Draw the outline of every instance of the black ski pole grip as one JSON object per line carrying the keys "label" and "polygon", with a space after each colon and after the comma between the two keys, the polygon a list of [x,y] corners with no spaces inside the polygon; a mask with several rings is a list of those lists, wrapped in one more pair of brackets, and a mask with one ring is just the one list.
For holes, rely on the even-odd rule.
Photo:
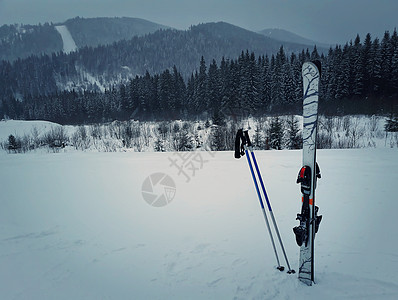
{"label": "black ski pole grip", "polygon": [[245,129],[244,134],[247,144],[247,146],[250,147],[252,146],[252,144],[249,137],[248,130],[246,130]]}
{"label": "black ski pole grip", "polygon": [[234,155],[236,159],[239,159],[242,155],[241,149],[242,145],[241,144],[241,139],[243,143],[243,134],[242,129],[239,129],[236,135],[235,142],[235,155]]}

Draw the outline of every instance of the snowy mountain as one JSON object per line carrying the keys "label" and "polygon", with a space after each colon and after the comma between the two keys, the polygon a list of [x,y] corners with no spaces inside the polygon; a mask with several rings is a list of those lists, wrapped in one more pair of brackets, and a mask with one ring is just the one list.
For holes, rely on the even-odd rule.
{"label": "snowy mountain", "polygon": [[[81,18],[77,17],[66,21],[62,23],[52,24],[46,23],[43,25],[3,25],[0,29],[0,60],[6,60],[13,61],[19,58],[25,58],[31,55],[52,54],[50,53],[62,51],[63,47],[60,32],[56,29],[62,26],[69,31],[75,43],[78,48],[86,47],[95,47],[101,45],[109,45],[115,42],[125,40],[129,40],[135,37],[141,37],[155,32],[160,29],[171,29],[169,27],[138,18]],[[261,43],[265,48],[270,55],[270,50],[275,51],[275,43],[278,47],[282,44],[290,51],[298,51],[303,49],[303,45],[313,45],[313,43],[306,43],[299,39],[278,39],[279,35],[275,36],[261,32],[260,34],[223,22],[209,23],[192,26],[190,31],[194,28],[200,29],[205,35],[210,35],[212,39],[232,39],[233,44],[239,43],[239,50],[256,49]],[[226,45],[219,50],[222,52],[227,52],[230,45]],[[265,42],[261,35],[269,37]],[[320,47],[319,51],[325,51],[328,49]]]}
{"label": "snowy mountain", "polygon": [[[147,73],[157,74],[175,65],[186,79],[198,69],[202,55],[207,62],[214,60],[221,61],[222,57],[236,59],[242,52],[247,50],[258,55],[269,55],[276,54],[282,45],[287,53],[303,51],[307,47],[299,44],[278,41],[265,36],[224,22],[200,24],[185,31],[169,29],[159,30],[153,33],[142,36],[135,36],[128,40],[124,39],[109,45],[103,45],[96,47],[82,47],[84,38],[95,29],[91,24],[95,20],[75,19],[65,25],[57,25],[58,30],[53,29],[60,38],[59,51],[67,49],[66,53],[51,54],[51,56],[33,57],[19,60],[12,64],[4,62],[4,69],[8,70],[4,90],[0,92],[0,98],[10,90],[14,94],[50,94],[60,90],[102,90],[129,78]],[[76,34],[76,27],[79,22],[86,24],[80,33]],[[116,25],[115,29],[119,28],[120,23],[116,19],[112,19]],[[90,43],[100,42],[96,38],[92,38]],[[69,52],[77,47],[77,51]]]}
{"label": "snowy mountain", "polygon": [[128,40],[135,36],[143,36],[154,32],[160,29],[167,29],[169,27],[142,19],[125,17],[121,18],[81,18],[77,17],[77,18],[70,19],[63,23],[69,30],[78,48],[80,48],[85,46],[94,47],[101,45],[113,44],[111,43],[122,40]]}
{"label": "snowy mountain", "polygon": [[138,18],[76,18],[67,20],[63,23],[51,24],[48,23],[36,25],[4,25],[0,27],[0,59],[13,61],[19,58],[25,58],[31,55],[49,54],[63,50],[61,34],[56,28],[66,28],[70,33],[78,48],[88,46],[92,47],[109,44],[118,41],[155,32],[156,30],[168,28],[167,26],[162,25]]}

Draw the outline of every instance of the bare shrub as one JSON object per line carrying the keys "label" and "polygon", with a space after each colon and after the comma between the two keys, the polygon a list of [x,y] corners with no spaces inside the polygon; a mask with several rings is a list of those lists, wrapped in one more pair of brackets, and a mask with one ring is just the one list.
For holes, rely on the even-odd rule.
{"label": "bare shrub", "polygon": [[43,138],[44,144],[48,145],[51,148],[64,148],[66,145],[68,141],[68,137],[65,130],[62,126],[58,126],[60,127],[55,127],[51,128],[51,130],[45,134]]}
{"label": "bare shrub", "polygon": [[362,138],[363,137],[365,133],[365,129],[364,128],[360,126],[360,122],[359,118],[353,118],[351,122],[350,127],[348,131],[349,144],[349,148],[356,148],[360,147],[359,142],[360,138]]}
{"label": "bare shrub", "polygon": [[71,143],[72,143],[76,150],[85,150],[89,148],[90,146],[90,139],[88,135],[87,136],[87,131],[85,127],[86,126],[79,126],[77,130],[72,134],[71,139]]}
{"label": "bare shrub", "polygon": [[321,131],[318,133],[317,140],[317,148],[322,149],[331,149],[332,147],[332,136],[329,132],[325,131]]}
{"label": "bare shrub", "polygon": [[89,128],[90,135],[95,139],[101,139],[101,138],[103,135],[103,131],[100,125],[98,124],[94,124],[96,125],[91,125]]}

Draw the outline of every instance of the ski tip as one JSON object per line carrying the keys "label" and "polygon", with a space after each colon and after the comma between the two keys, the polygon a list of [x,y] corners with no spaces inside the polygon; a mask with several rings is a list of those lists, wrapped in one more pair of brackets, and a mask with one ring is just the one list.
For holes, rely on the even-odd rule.
{"label": "ski tip", "polygon": [[296,273],[294,269],[289,270],[287,273],[290,274],[295,274]]}
{"label": "ski tip", "polygon": [[315,60],[311,62],[318,68],[318,69],[320,76],[321,74],[322,69],[321,66],[321,62],[319,60]]}
{"label": "ski tip", "polygon": [[282,272],[283,270],[284,272],[284,267],[282,266],[278,266],[277,269]]}

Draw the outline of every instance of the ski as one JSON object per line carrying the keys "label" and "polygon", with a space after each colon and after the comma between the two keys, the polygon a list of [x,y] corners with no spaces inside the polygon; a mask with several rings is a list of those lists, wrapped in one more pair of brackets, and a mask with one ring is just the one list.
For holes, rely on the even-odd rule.
{"label": "ski", "polygon": [[310,286],[314,282],[314,242],[315,234],[318,230],[322,216],[317,215],[318,209],[315,205],[315,191],[317,179],[321,177],[319,167],[316,161],[316,148],[317,134],[318,112],[318,96],[321,67],[319,60],[314,62],[306,62],[303,64],[302,71],[304,95],[303,100],[303,128],[302,132],[303,138],[303,148],[302,167],[299,172],[297,182],[301,185],[302,201],[301,213],[297,214],[297,218],[300,222],[299,226],[293,228],[296,237],[296,241],[300,248],[299,268],[298,275],[299,280]]}

